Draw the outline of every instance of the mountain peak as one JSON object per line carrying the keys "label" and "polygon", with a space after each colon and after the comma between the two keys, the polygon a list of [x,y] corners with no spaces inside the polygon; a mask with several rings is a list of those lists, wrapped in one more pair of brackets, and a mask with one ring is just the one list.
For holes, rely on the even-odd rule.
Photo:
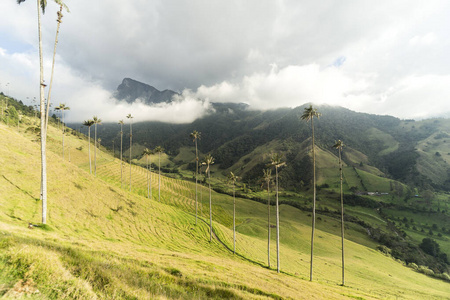
{"label": "mountain peak", "polygon": [[179,94],[169,89],[161,91],[152,86],[138,81],[130,78],[124,78],[114,94],[114,97],[120,101],[124,101],[129,103],[133,103],[138,99],[145,103],[145,104],[168,103],[172,102],[172,97]]}

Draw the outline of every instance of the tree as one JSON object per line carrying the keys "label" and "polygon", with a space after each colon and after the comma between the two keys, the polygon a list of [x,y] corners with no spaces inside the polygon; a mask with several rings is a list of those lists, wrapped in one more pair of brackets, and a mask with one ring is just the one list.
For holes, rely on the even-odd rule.
{"label": "tree", "polygon": [[130,144],[129,151],[130,151],[129,155],[130,173],[130,185],[129,188],[131,193],[131,169],[132,151],[132,120],[133,118],[131,114],[129,114],[126,116],[130,121]]}
{"label": "tree", "polygon": [[270,269],[270,238],[271,234],[270,225],[270,183],[272,180],[272,173],[271,169],[264,169],[263,172],[263,179],[265,182],[267,186],[268,202],[268,249],[268,266]]}
{"label": "tree", "polygon": [[[57,28],[54,46],[53,59],[52,64],[52,68],[50,82],[48,93],[47,101],[46,114],[46,118],[45,122],[46,126],[45,131],[47,131],[48,125],[49,112],[51,103],[51,94],[53,83],[54,71],[56,54],[56,50],[58,42],[58,37],[59,33],[60,25],[62,22],[62,18],[63,16],[62,11],[65,7],[68,13],[69,11],[68,7],[65,4],[60,1],[55,1],[56,3],[60,5],[60,9],[57,13]],[[70,160],[70,151],[69,153],[69,162]],[[64,159],[64,154],[63,157]]]}
{"label": "tree", "polygon": [[55,106],[55,110],[57,110],[61,111],[62,119],[62,156],[64,160],[64,136],[65,130],[64,115],[64,111],[66,110],[70,110],[70,107],[69,107],[64,104],[59,103],[61,104],[60,105],[56,107]]}
{"label": "tree", "polygon": [[276,153],[273,153],[271,159],[271,165],[275,167],[276,173],[276,238],[277,260],[277,272],[280,273],[280,247],[279,236],[280,232],[279,227],[279,209],[278,188],[278,168],[285,165],[280,154]]}
{"label": "tree", "polygon": [[120,151],[120,157],[121,175],[121,188],[123,188],[123,155],[122,157],[123,151],[123,124],[124,124],[123,120],[119,120],[120,128],[121,128],[120,133],[121,140]]}
{"label": "tree", "polygon": [[231,181],[233,185],[233,254],[235,254],[236,250],[236,233],[235,226],[236,210],[235,189],[235,184],[238,179],[238,175],[237,177],[233,172],[230,172],[230,173],[228,176],[229,181]]}
{"label": "tree", "polygon": [[158,200],[161,201],[161,167],[161,154],[164,150],[161,146],[157,146],[154,151],[156,153],[158,153],[159,157],[159,165],[158,163],[159,170],[158,187]]}
{"label": "tree", "polygon": [[[46,150],[46,126],[45,121],[47,120],[46,116],[45,101],[45,94],[44,71],[42,43],[41,24],[41,8],[43,13],[45,13],[45,9],[47,4],[47,0],[37,0],[38,28],[39,53],[40,67],[40,121],[41,153],[41,185],[40,189],[41,193],[40,197],[42,201],[42,223],[46,225],[47,215],[47,185]],[[60,5],[64,5],[61,0],[53,0]],[[17,3],[20,4],[27,0],[17,0]]]}
{"label": "tree", "polygon": [[88,146],[89,162],[90,174],[92,174],[91,154],[90,146],[91,144],[90,132],[90,128],[93,124],[94,126],[94,121],[89,119],[90,120],[84,121],[83,125],[88,127]]}
{"label": "tree", "polygon": [[96,177],[96,172],[97,166],[96,162],[97,138],[97,125],[99,124],[103,121],[96,116],[94,116],[92,120],[93,120],[94,124],[94,129],[95,133],[94,140],[94,174]]}
{"label": "tree", "polygon": [[196,164],[195,183],[195,206],[196,216],[195,223],[197,226],[197,220],[198,202],[198,192],[197,185],[198,167],[199,169],[198,160],[199,162],[198,155],[198,150],[197,143],[200,138],[201,134],[201,133],[195,130],[190,134],[190,136],[193,140],[195,144],[196,156]]}
{"label": "tree", "polygon": [[344,265],[344,212],[343,191],[343,168],[341,156],[343,147],[344,147],[344,143],[340,140],[338,140],[333,147],[337,149],[338,149],[339,155],[339,160],[340,182],[340,188],[341,210],[341,236],[342,258],[342,285],[344,286],[345,283],[344,278],[344,274],[345,270]]}
{"label": "tree", "polygon": [[205,163],[207,167],[205,171],[208,175],[209,193],[209,202],[210,220],[210,243],[212,240],[212,202],[211,191],[210,172],[210,167],[213,163],[214,165],[214,158],[210,155],[212,154],[207,154],[204,159],[204,163]]}
{"label": "tree", "polygon": [[[151,149],[145,148],[142,154],[146,156],[147,172],[147,195],[150,200],[150,194],[151,196],[150,189],[150,184],[151,186],[149,179],[149,172],[151,176],[151,168],[149,171],[149,158],[152,153]],[[150,179],[151,181],[151,178]]]}
{"label": "tree", "polygon": [[[203,209],[202,211],[203,205],[203,201],[202,203],[203,198],[202,197],[202,193],[203,189],[201,187],[200,192],[200,206],[201,210],[200,214],[203,215]],[[202,174],[202,169],[205,164],[206,163],[201,163],[199,166],[199,173],[200,179]]]}
{"label": "tree", "polygon": [[321,114],[310,105],[309,107],[304,109],[304,113],[302,114],[301,119],[306,121],[306,122],[310,121],[312,130],[312,145],[313,167],[313,204],[312,223],[311,246],[310,272],[310,282],[313,278],[313,260],[314,244],[315,222],[316,198],[316,185],[315,162],[315,150],[314,129],[314,125],[313,121],[314,117],[320,118]]}
{"label": "tree", "polygon": [[438,257],[440,253],[440,247],[438,243],[434,240],[430,238],[424,238],[419,246],[424,252],[434,257]]}

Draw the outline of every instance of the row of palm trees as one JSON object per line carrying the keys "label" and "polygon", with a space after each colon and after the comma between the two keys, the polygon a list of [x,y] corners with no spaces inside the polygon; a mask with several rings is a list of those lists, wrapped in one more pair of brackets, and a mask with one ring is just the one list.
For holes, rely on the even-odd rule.
{"label": "row of palm trees", "polygon": [[[47,215],[47,174],[46,151],[46,141],[48,125],[48,121],[49,109],[51,101],[51,95],[53,80],[55,62],[59,31],[63,16],[62,11],[64,7],[68,12],[69,10],[62,0],[53,0],[60,6],[60,10],[57,13],[57,28],[54,46],[52,69],[49,90],[48,89],[47,105],[45,101],[45,89],[46,85],[44,79],[44,73],[43,52],[42,41],[41,18],[41,10],[44,14],[47,4],[47,0],[37,0],[37,6],[38,22],[37,26],[38,32],[39,50],[40,72],[39,86],[40,94],[40,132],[41,154],[41,174],[40,197],[42,201],[42,224],[46,225]],[[18,5],[24,2],[27,0],[17,0]]]}
{"label": "row of palm trees", "polygon": [[[268,244],[267,248],[268,260],[268,266],[270,269],[270,242],[271,238],[270,221],[270,184],[272,180],[272,166],[275,170],[276,218],[276,234],[277,268],[277,272],[280,273],[280,236],[278,186],[278,170],[287,164],[282,161],[282,156],[278,153],[273,153],[270,160],[269,168],[263,170],[263,181],[266,183],[268,195]],[[311,244],[310,273],[310,282],[313,278],[314,238],[315,234],[316,204],[316,179],[315,164],[316,166],[315,151],[314,118],[320,119],[321,114],[311,105],[305,109],[300,118],[306,122],[310,122],[312,135],[311,144],[313,163],[313,198],[312,221]],[[339,139],[333,147],[337,149],[339,153],[340,187],[341,205],[341,237],[342,259],[342,285],[345,285],[344,250],[344,218],[343,191],[342,160],[341,155],[344,143]],[[236,235],[235,226],[236,218],[235,185],[238,178],[233,172],[229,172],[228,179],[232,184],[233,188],[233,253],[236,253]],[[215,162],[211,154],[207,154],[202,164],[207,166],[206,172],[208,177],[208,181],[210,196],[210,242],[212,238],[212,215],[210,173],[210,166]],[[196,170],[195,174],[196,190],[195,196],[196,204],[196,225],[197,223],[197,187],[198,165],[199,160],[198,155],[197,143],[201,136],[200,132],[194,131],[190,135],[194,142],[196,154],[195,158],[196,162]]]}
{"label": "row of palm trees", "polygon": [[[46,225],[47,213],[47,181],[46,158],[46,142],[48,123],[48,118],[50,103],[57,45],[60,26],[63,17],[62,12],[63,8],[68,9],[62,0],[53,0],[61,7],[57,14],[57,28],[54,48],[52,70],[50,84],[46,104],[45,99],[45,87],[47,86],[44,82],[43,55],[41,21],[41,9],[44,14],[48,2],[45,0],[37,0],[38,26],[39,48],[40,72],[40,106],[41,164],[41,189],[42,211],[42,223]],[[313,121],[315,117],[319,118],[320,114],[311,106],[305,109],[301,119],[311,122],[312,136],[313,178],[313,208],[312,223],[311,246],[310,278],[311,282],[313,278],[313,263],[315,220],[316,192],[315,163],[314,130]],[[276,172],[276,183],[277,235],[277,271],[280,272],[279,259],[279,221],[278,198],[278,168],[281,162],[277,157],[273,157],[272,162]],[[102,121],[96,117],[86,121],[82,124],[89,128],[89,158],[90,172],[92,175],[92,168],[90,150],[90,127],[95,124],[95,133],[94,176],[96,173],[97,126]],[[196,223],[197,221],[197,182],[198,164],[197,141],[201,136],[193,136],[196,146]],[[131,166],[132,144],[132,117],[130,113],[127,117],[130,119],[130,192],[131,190]],[[210,165],[215,162],[211,155],[207,155],[205,162],[207,166],[208,179],[210,179]],[[339,150],[339,161],[342,175],[342,165],[340,156],[343,144],[338,143],[334,146]],[[211,194],[211,188],[210,187],[210,241],[212,234]],[[342,185],[341,190],[342,224],[341,229],[342,233],[342,246],[344,236],[343,231],[343,216],[342,193]],[[342,265],[344,266],[344,248],[342,247]],[[121,147],[121,174],[123,173],[122,168],[122,144]],[[27,0],[17,0],[18,5]],[[343,268],[342,282],[344,285],[344,267]],[[123,133],[121,127],[121,143]],[[235,224],[233,220],[233,231]],[[342,176],[341,174],[341,186],[342,184]],[[160,198],[160,188],[159,190],[159,200]]]}

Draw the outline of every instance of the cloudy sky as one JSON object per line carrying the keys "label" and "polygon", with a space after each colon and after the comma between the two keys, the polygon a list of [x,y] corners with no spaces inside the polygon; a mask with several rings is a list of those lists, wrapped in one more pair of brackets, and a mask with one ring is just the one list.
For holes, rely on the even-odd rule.
{"label": "cloudy sky", "polygon": [[[450,1],[381,0],[375,1],[355,0],[351,1],[213,0],[138,0],[130,1],[108,0],[65,0],[71,13],[64,13],[58,46],[52,102],[65,103],[72,109],[68,116],[71,121],[79,121],[97,115],[108,122],[123,119],[128,112],[134,114],[136,121],[149,119],[176,122],[190,122],[207,110],[209,102],[246,102],[256,109],[271,109],[279,107],[295,107],[307,102],[343,106],[356,111],[418,119],[436,116],[450,116]],[[39,73],[36,0],[28,0],[19,6],[15,0],[0,0],[0,90],[22,100],[38,98]],[[152,85],[160,90],[169,89],[182,93],[183,97],[170,105],[146,108],[143,104],[115,105],[111,95],[125,76]],[[56,29],[56,12],[59,8],[52,0],[48,0],[48,6],[43,19],[43,34],[46,83],[50,81],[51,60]]]}

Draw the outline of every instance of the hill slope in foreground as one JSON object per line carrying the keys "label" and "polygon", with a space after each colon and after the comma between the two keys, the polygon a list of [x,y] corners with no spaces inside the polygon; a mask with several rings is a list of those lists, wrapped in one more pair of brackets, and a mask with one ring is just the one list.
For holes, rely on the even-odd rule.
{"label": "hill slope in foreground", "polygon": [[[266,206],[249,200],[237,199],[237,232],[236,254],[232,254],[232,197],[212,193],[214,229],[215,235],[209,242],[208,210],[208,189],[199,187],[199,218],[196,226],[194,183],[161,177],[161,200],[158,196],[158,175],[151,173],[152,197],[148,200],[145,170],[132,166],[131,189],[128,164],[123,169],[123,188],[121,188],[120,162],[103,151],[97,151],[97,176],[89,174],[88,151],[87,141],[83,137],[66,136],[65,160],[61,154],[61,134],[54,127],[49,128],[48,149],[48,226],[27,229],[28,222],[39,223],[41,218],[39,194],[40,174],[39,145],[35,135],[25,133],[25,127],[13,128],[0,124],[0,284],[0,295],[6,298],[30,296],[37,299],[71,298],[86,299],[203,299],[207,298],[260,299],[342,299],[347,298],[368,299],[389,298],[428,299],[449,297],[450,287],[448,283],[415,272],[372,248],[346,240],[346,286],[340,286],[340,240],[337,221],[322,215],[316,233],[314,272],[314,282],[309,281],[310,216],[286,205],[281,207],[281,273],[277,275],[275,240],[271,241],[271,269],[267,268],[267,227]],[[350,226],[345,233],[350,237],[362,234]],[[275,238],[275,227],[271,235]]]}

